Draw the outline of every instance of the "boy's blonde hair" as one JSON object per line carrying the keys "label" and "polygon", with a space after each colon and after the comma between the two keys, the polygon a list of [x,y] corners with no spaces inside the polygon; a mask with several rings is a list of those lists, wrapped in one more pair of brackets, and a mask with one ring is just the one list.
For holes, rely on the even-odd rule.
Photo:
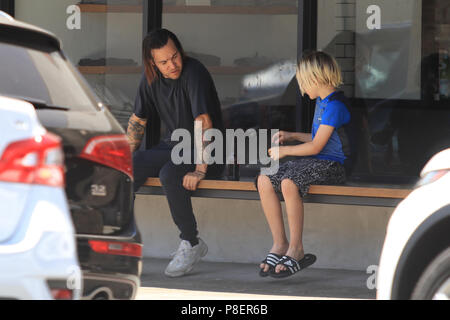
{"label": "boy's blonde hair", "polygon": [[316,51],[303,55],[297,67],[296,77],[303,97],[305,92],[305,88],[309,88],[319,86],[331,86],[337,89],[342,83],[342,77],[340,68],[334,57],[331,56],[323,52]]}

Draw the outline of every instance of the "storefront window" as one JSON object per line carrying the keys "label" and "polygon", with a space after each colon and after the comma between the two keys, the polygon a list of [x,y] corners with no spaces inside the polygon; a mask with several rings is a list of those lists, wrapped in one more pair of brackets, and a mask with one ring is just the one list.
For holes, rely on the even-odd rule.
{"label": "storefront window", "polygon": [[[390,183],[415,182],[422,167],[433,154],[450,146],[450,3],[444,0],[242,0],[162,0],[162,17],[155,13],[162,22],[161,26],[173,31],[180,39],[188,55],[201,61],[209,70],[214,80],[220,100],[226,129],[256,129],[307,130],[311,123],[314,104],[300,98],[295,75],[296,62],[302,48],[317,48],[335,56],[343,72],[344,84],[341,88],[350,99],[352,117],[357,127],[357,160],[349,180]],[[125,129],[133,107],[134,100],[142,72],[142,40],[147,30],[145,11],[151,1],[135,0],[42,0],[38,1],[16,0],[14,6],[16,18],[42,27],[54,33],[62,40],[66,53]],[[312,14],[302,12],[306,5],[318,9]],[[80,19],[76,19],[75,4],[79,10]]]}
{"label": "storefront window", "polygon": [[[297,56],[297,48],[298,0],[273,1],[267,0],[249,0],[241,1],[219,0],[163,0],[162,26],[174,32],[179,38],[188,56],[198,59],[208,68],[214,80],[221,104],[225,127],[232,129],[267,129],[274,128],[293,131],[296,127],[296,98],[298,91],[295,75]],[[245,166],[241,166],[241,176],[245,175]],[[249,177],[254,174],[248,172]]]}
{"label": "storefront window", "polygon": [[109,108],[124,129],[132,112],[135,97],[142,70],[142,62],[141,45],[143,37],[143,11],[144,4],[142,0],[83,0],[79,1],[69,0],[41,0],[37,1],[21,0],[15,0],[15,18],[41,27],[57,35],[62,42],[64,51],[68,57],[86,79],[99,97]]}
{"label": "storefront window", "polygon": [[336,56],[344,74],[345,83],[342,88],[352,102],[352,111],[359,128],[358,161],[353,173],[353,179],[358,180],[390,182],[412,182],[416,180],[423,165],[434,153],[450,146],[450,116],[448,52],[450,43],[450,4],[444,0],[427,1],[415,0],[376,0],[340,1],[318,0],[317,47]]}

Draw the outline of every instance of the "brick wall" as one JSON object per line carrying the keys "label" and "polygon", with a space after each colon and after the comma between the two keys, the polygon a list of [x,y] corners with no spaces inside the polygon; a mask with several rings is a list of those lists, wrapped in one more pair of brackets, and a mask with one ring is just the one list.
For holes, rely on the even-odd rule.
{"label": "brick wall", "polygon": [[356,0],[335,0],[335,28],[337,36],[335,44],[335,56],[341,68],[344,80],[344,84],[342,88],[347,96],[352,98],[354,95],[354,89],[355,75],[354,71],[355,67],[355,39],[356,17]]}

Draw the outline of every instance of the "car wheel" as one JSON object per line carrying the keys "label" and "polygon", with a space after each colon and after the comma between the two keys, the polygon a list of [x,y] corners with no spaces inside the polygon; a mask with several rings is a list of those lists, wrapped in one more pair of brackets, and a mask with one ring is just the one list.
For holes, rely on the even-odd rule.
{"label": "car wheel", "polygon": [[448,248],[441,253],[430,263],[421,276],[412,294],[411,299],[416,300],[446,300],[450,299],[450,248]]}

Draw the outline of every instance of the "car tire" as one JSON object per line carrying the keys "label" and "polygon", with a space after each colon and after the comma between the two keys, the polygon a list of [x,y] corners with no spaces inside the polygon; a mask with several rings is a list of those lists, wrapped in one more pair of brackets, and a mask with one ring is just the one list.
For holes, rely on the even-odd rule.
{"label": "car tire", "polygon": [[450,274],[450,247],[449,247],[438,255],[427,267],[421,276],[415,287],[411,296],[411,299],[416,300],[429,300],[442,298],[437,294],[444,294],[443,286],[445,283],[447,299],[449,298]]}

